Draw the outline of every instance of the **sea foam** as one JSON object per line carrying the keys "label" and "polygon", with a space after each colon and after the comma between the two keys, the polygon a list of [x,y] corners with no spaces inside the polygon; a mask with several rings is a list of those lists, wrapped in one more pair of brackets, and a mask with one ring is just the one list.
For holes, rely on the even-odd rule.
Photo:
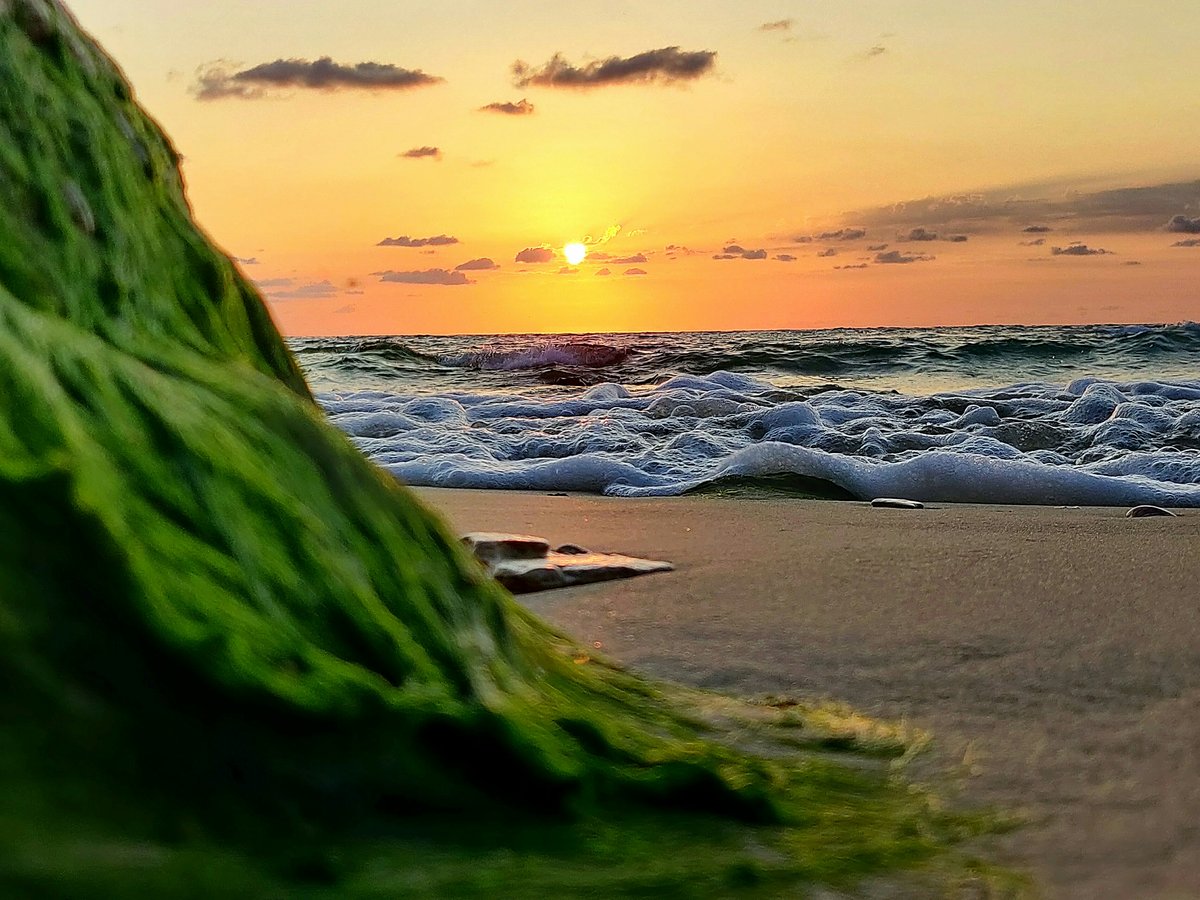
{"label": "sea foam", "polygon": [[718,372],[706,376],[678,375],[648,389],[607,383],[568,393],[453,391],[435,395],[379,391],[326,392],[319,397],[330,418],[381,466],[412,485],[594,492],[617,496],[678,495],[730,478],[751,479],[789,475],[857,497],[900,496],[926,501],[1020,504],[1200,506],[1200,383],[1078,379],[1065,386],[1033,381],[995,389],[913,395],[845,389],[788,390],[741,373]]}

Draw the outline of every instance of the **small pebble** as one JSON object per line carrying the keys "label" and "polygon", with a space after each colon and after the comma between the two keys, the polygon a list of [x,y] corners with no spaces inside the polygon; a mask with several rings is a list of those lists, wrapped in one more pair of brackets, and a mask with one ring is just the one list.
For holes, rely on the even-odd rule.
{"label": "small pebble", "polygon": [[876,498],[871,501],[871,506],[879,508],[916,509],[924,509],[924,504],[918,501],[899,498]]}
{"label": "small pebble", "polygon": [[1126,517],[1131,518],[1154,517],[1164,516],[1173,518],[1176,514],[1166,509],[1151,505],[1140,505],[1127,510]]}

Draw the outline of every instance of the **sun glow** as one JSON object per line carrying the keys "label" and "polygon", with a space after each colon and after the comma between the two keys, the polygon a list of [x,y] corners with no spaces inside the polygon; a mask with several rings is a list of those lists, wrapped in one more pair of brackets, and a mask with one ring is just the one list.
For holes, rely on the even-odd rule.
{"label": "sun glow", "polygon": [[587,249],[584,244],[576,242],[566,244],[563,248],[563,254],[566,260],[570,265],[575,266],[582,262],[587,254]]}

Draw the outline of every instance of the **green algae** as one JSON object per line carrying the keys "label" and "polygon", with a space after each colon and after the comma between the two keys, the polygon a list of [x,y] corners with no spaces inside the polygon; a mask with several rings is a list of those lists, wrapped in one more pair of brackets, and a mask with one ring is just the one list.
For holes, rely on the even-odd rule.
{"label": "green algae", "polygon": [[986,826],[988,819],[948,813],[875,759],[904,752],[904,745],[795,708],[746,707],[646,682],[602,660],[587,658],[486,579],[439,522],[324,421],[257,293],[192,222],[174,149],[134,102],[122,75],[51,0],[0,0],[0,681],[0,884],[9,896],[396,896],[534,896],[548,893],[765,895],[795,884],[834,883],[918,866],[947,886],[973,871],[946,848]]}

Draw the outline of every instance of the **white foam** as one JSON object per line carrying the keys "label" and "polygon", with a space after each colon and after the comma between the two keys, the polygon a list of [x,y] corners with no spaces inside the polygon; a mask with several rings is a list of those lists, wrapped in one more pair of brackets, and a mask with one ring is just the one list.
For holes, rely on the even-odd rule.
{"label": "white foam", "polygon": [[836,390],[784,401],[774,385],[742,375],[720,372],[707,376],[679,376],[648,390],[606,383],[570,393],[452,393],[420,396],[368,391],[321,394],[319,399],[329,415],[365,452],[404,481],[419,485],[585,491],[627,496],[682,493],[718,478],[792,474],[828,482],[858,497],[901,496],[923,501],[1105,505],[1200,506],[1200,383],[1113,382],[1081,377],[1066,387],[1040,383],[926,396]]}

